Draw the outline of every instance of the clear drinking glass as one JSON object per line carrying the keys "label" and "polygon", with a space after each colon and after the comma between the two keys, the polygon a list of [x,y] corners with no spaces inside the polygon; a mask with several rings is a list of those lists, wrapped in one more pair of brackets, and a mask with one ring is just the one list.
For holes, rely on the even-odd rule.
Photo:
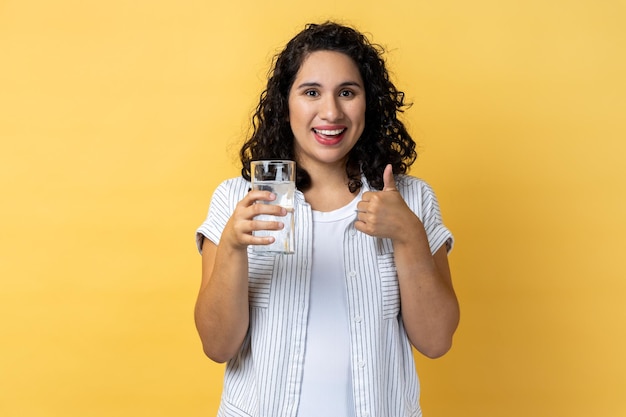
{"label": "clear drinking glass", "polygon": [[270,245],[252,245],[253,251],[260,252],[290,254],[294,253],[295,240],[294,231],[294,215],[295,173],[296,169],[294,161],[284,160],[261,160],[251,162],[251,181],[253,190],[265,190],[270,191],[276,195],[276,199],[272,201],[257,201],[257,203],[280,205],[287,210],[286,216],[259,215],[254,218],[258,220],[277,221],[284,223],[284,228],[280,230],[262,230],[253,232],[255,236],[273,236],[276,240]]}

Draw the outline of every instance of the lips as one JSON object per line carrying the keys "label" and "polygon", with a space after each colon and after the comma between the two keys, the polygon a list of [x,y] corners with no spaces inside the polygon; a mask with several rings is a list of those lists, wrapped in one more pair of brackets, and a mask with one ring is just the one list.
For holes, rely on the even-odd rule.
{"label": "lips", "polygon": [[313,128],[312,130],[314,134],[315,139],[321,144],[328,146],[337,144],[342,140],[347,129],[345,128]]}

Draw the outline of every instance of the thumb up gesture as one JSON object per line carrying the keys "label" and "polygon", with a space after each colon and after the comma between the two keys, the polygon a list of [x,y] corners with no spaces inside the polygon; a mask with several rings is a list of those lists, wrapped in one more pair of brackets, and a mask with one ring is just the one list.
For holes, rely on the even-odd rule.
{"label": "thumb up gesture", "polygon": [[412,228],[422,223],[406,204],[396,187],[395,181],[391,164],[387,164],[383,173],[383,182],[384,186],[382,191],[369,191],[364,193],[361,200],[357,206],[357,220],[355,223],[355,228],[360,231],[369,235],[380,238],[390,238],[395,241],[411,240]]}

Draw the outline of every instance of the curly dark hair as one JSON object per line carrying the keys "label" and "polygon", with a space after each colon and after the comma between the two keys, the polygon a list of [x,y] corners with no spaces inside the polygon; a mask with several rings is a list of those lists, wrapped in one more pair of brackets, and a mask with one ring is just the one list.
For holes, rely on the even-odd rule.
{"label": "curly dark hair", "polygon": [[[242,176],[250,181],[250,161],[262,159],[294,159],[294,138],[288,119],[289,112],[288,101],[290,90],[304,59],[311,53],[317,51],[335,51],[349,56],[357,65],[364,83],[366,100],[365,123],[364,131],[348,156],[346,168],[350,191],[354,192],[362,186],[361,175],[364,175],[371,187],[379,190],[383,188],[382,174],[386,165],[392,164],[394,174],[405,174],[417,158],[416,145],[398,116],[406,106],[404,102],[404,93],[398,90],[391,81],[383,59],[384,47],[369,42],[366,36],[352,28],[332,22],[320,24],[308,24],[302,31],[289,41],[283,51],[274,57],[266,88],[260,96],[260,101],[252,118],[252,135],[241,148]],[[310,176],[303,168],[297,167],[297,188],[305,190],[311,186]]]}

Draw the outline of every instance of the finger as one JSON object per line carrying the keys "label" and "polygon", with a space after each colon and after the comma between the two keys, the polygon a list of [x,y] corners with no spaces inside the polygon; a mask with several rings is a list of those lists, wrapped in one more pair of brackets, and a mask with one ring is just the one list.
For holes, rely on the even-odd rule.
{"label": "finger", "polygon": [[256,219],[252,221],[251,227],[252,231],[266,231],[271,230],[273,231],[278,230],[282,230],[284,227],[284,223],[280,221],[271,219],[270,217],[263,217],[260,219]]}
{"label": "finger", "polygon": [[284,207],[276,205],[270,204],[252,204],[249,209],[252,213],[253,217],[260,215],[283,216],[287,215],[287,211]]}
{"label": "finger", "polygon": [[383,173],[383,185],[384,183],[383,191],[397,191],[395,183],[395,181],[393,173],[393,168],[391,164],[388,164],[385,168],[384,172]]}
{"label": "finger", "polygon": [[269,191],[263,190],[253,190],[248,193],[244,199],[248,206],[256,201],[274,201],[277,195]]}

